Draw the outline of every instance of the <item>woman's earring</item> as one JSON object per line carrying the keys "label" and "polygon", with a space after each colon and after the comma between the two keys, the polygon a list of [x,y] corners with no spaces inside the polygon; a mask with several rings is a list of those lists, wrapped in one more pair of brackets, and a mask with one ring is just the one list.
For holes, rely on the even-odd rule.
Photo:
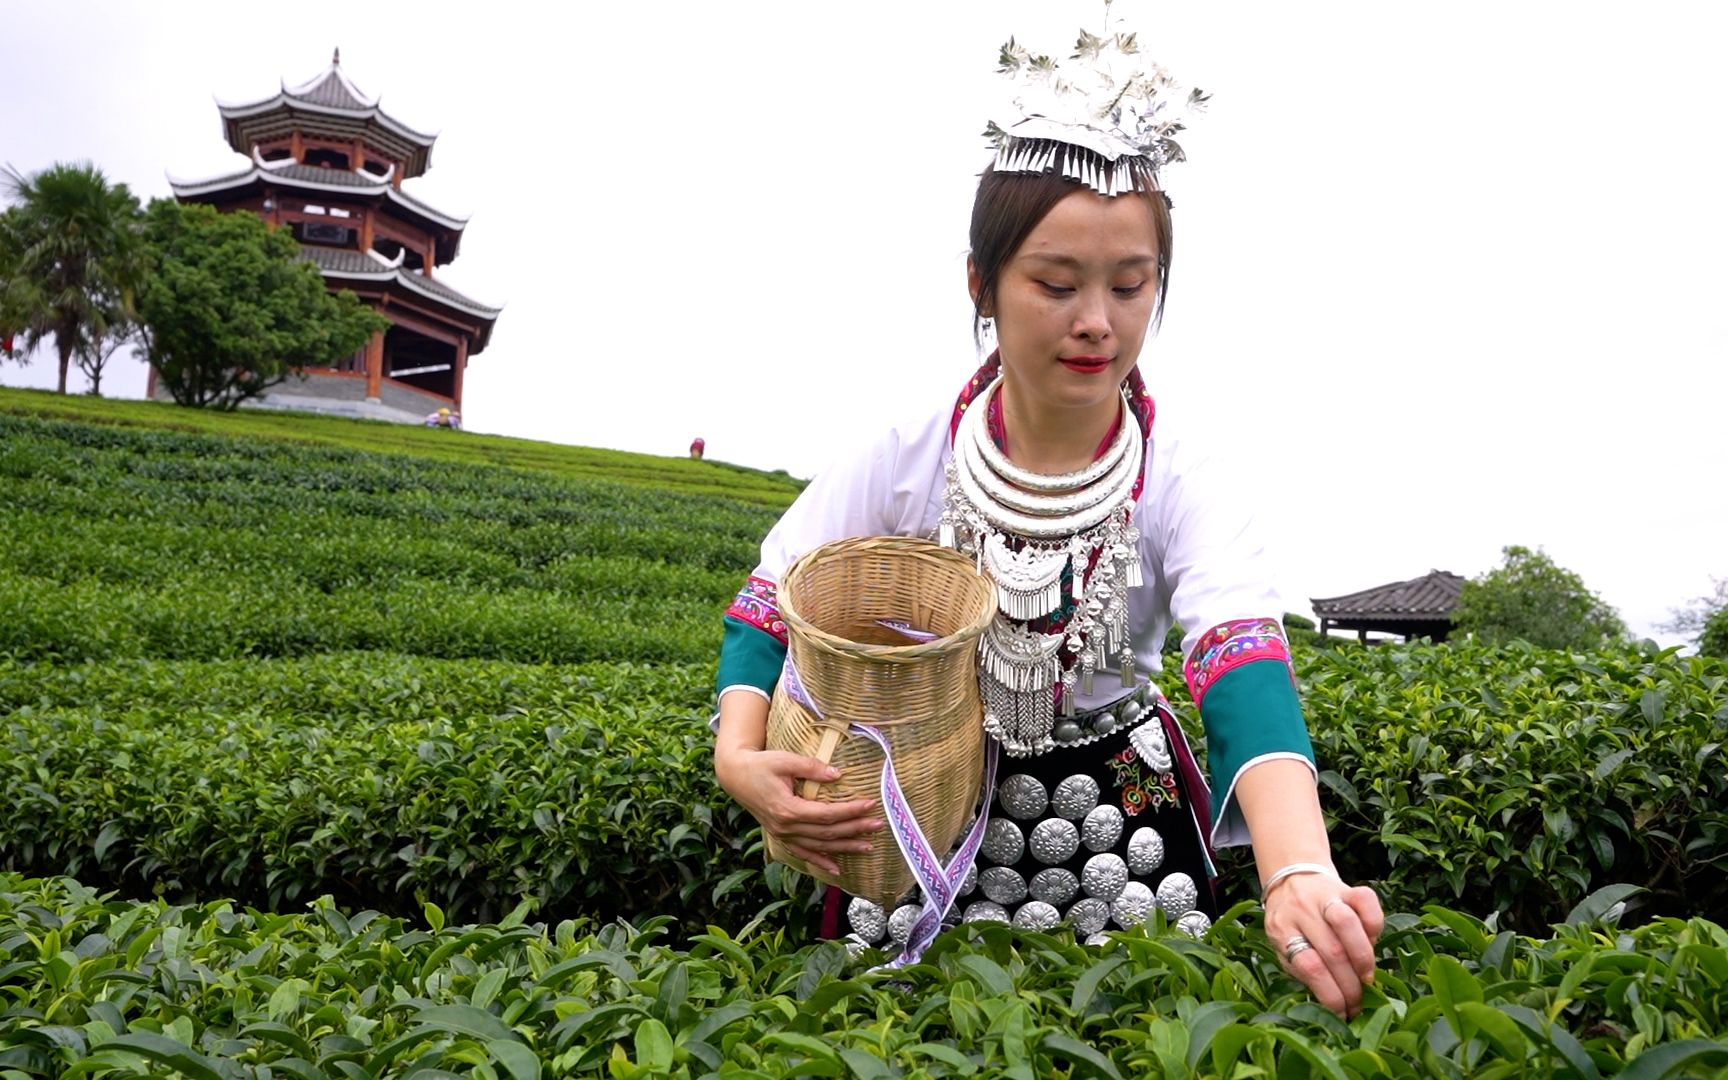
{"label": "woman's earring", "polygon": [[982,320],[982,327],[983,333],[987,335],[993,333],[993,319],[987,317]]}

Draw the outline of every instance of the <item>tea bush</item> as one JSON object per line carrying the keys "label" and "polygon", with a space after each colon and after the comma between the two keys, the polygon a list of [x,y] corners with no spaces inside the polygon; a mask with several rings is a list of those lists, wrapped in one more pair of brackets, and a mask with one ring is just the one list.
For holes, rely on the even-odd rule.
{"label": "tea bush", "polygon": [[709,733],[699,708],[710,692],[711,668],[669,664],[552,666],[439,661],[382,654],[354,654],[270,663],[134,662],[50,669],[45,665],[0,665],[0,789],[10,793],[8,813],[0,818],[0,864],[79,876],[86,881],[181,897],[228,897],[274,909],[324,892],[346,905],[412,911],[428,900],[463,918],[495,919],[527,896],[551,913],[602,918],[677,910],[700,925],[741,921],[792,880],[777,866],[764,873],[755,823],[713,783]]}
{"label": "tea bush", "polygon": [[721,612],[749,568],[774,513],[729,498],[661,492],[637,485],[557,478],[496,468],[240,439],[37,420],[0,414],[0,510],[8,524],[0,564],[0,655],[62,662],[122,657],[205,659],[238,656],[292,656],[378,648],[428,656],[571,662],[596,659],[702,662],[718,649]]}
{"label": "tea bush", "polygon": [[1542,650],[1520,643],[1498,649],[1466,644],[1340,649],[1309,657],[1301,665],[1301,686],[1326,784],[1339,865],[1349,876],[1382,882],[1393,903],[1412,908],[1432,899],[1481,913],[1505,912],[1507,924],[1535,933],[1595,888],[1619,880],[1644,884],[1656,911],[1728,919],[1728,663],[1661,651],[1608,650],[1586,654]]}
{"label": "tea bush", "polygon": [[[496,914],[529,895],[559,914],[644,916],[672,909],[712,922],[714,897],[736,915],[797,886],[789,877],[771,887],[760,871],[756,830],[713,781],[705,722],[711,664],[538,665],[354,653],[269,661],[108,661],[83,665],[0,662],[0,788],[17,792],[15,813],[0,819],[0,859],[21,867],[201,898],[232,895],[264,906],[322,893],[400,913],[430,898],[464,915]],[[1444,901],[1536,933],[1595,889],[1621,880],[1646,884],[1649,911],[1723,919],[1728,909],[1728,793],[1719,751],[1728,725],[1728,673],[1719,662],[1665,655],[1585,656],[1456,646],[1332,651],[1302,659],[1302,682],[1321,759],[1337,859],[1348,878],[1377,883],[1389,908],[1409,910]],[[1253,895],[1251,861],[1227,852],[1224,885],[1228,897]]]}
{"label": "tea bush", "polygon": [[835,943],[796,947],[758,922],[729,933],[714,926],[679,949],[660,941],[660,922],[594,928],[582,922],[528,923],[526,906],[491,926],[450,926],[433,906],[414,922],[363,912],[346,915],[324,899],[302,915],[270,915],[219,902],[195,906],[118,902],[72,882],[0,875],[0,1076],[183,1076],[200,1078],[477,1076],[744,1077],[834,1076],[1373,1077],[1717,1077],[1728,1064],[1728,931],[1703,919],[1666,919],[1625,933],[1580,914],[1544,941],[1518,936],[1441,907],[1393,919],[1382,941],[1380,970],[1360,1015],[1347,1023],[1318,1008],[1279,967],[1238,907],[1198,943],[1154,925],[1118,935],[1104,949],[996,924],[971,924],[941,936],[919,964],[888,976],[866,970],[876,954],[852,959]]}

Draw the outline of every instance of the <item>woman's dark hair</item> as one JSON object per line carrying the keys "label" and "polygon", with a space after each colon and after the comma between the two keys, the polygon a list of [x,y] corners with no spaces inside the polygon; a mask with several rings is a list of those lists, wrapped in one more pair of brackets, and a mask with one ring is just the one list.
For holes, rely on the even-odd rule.
{"label": "woman's dark hair", "polygon": [[[981,281],[975,304],[974,333],[979,338],[984,312],[994,309],[999,281],[1004,267],[1035,227],[1064,198],[1079,187],[1079,183],[1055,171],[1040,173],[1000,173],[988,167],[981,177],[974,202],[969,235],[972,259]],[[1151,214],[1158,253],[1158,275],[1153,323],[1155,329],[1161,321],[1169,279],[1173,230],[1168,201],[1163,192],[1145,186],[1126,196],[1143,198]]]}

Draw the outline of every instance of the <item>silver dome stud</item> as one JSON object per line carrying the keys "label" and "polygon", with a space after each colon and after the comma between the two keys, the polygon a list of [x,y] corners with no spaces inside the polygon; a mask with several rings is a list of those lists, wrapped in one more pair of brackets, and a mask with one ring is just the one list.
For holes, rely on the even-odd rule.
{"label": "silver dome stud", "polygon": [[1154,897],[1151,889],[1142,882],[1130,881],[1119,895],[1111,904],[1111,915],[1118,925],[1125,929],[1142,923],[1153,907]]}
{"label": "silver dome stud", "polygon": [[1036,818],[1043,813],[1048,803],[1048,795],[1042,782],[1027,774],[1016,774],[1006,778],[998,785],[997,796],[1000,805],[1011,817],[1024,821]]}
{"label": "silver dome stud", "polygon": [[1072,857],[1078,851],[1080,840],[1079,831],[1073,822],[1062,818],[1046,818],[1033,828],[1029,844],[1032,853],[1037,860],[1047,865],[1057,865]]}
{"label": "silver dome stud", "polygon": [[1109,902],[1114,901],[1122,892],[1128,881],[1127,866],[1121,857],[1112,853],[1102,853],[1091,856],[1084,865],[1081,876],[1081,883],[1087,895]]}
{"label": "silver dome stud", "polygon": [[860,897],[852,899],[848,907],[848,919],[854,933],[868,944],[873,944],[881,940],[887,928],[887,916],[881,906],[869,900]]}
{"label": "silver dome stud", "polygon": [[987,898],[999,904],[1008,905],[1018,903],[1027,896],[1027,884],[1025,878],[1013,869],[1006,867],[991,867],[981,871],[979,877],[980,887]]}
{"label": "silver dome stud", "polygon": [[1128,841],[1127,862],[1131,872],[1137,876],[1142,876],[1152,873],[1163,863],[1165,855],[1164,843],[1159,833],[1151,827],[1144,826],[1135,830]]}

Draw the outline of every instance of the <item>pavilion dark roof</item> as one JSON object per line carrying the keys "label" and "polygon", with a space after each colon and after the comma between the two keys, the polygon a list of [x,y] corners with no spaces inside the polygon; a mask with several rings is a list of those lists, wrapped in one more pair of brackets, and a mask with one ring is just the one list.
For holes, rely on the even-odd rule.
{"label": "pavilion dark roof", "polygon": [[285,92],[290,96],[311,104],[355,111],[364,111],[372,108],[375,102],[366,100],[341,74],[334,64],[327,72],[305,84]]}
{"label": "pavilion dark roof", "polygon": [[430,166],[430,153],[437,136],[414,129],[382,111],[379,99],[369,98],[341,71],[339,53],[326,71],[295,87],[283,86],[274,97],[246,103],[218,103],[228,141],[235,151],[247,154],[257,142],[282,137],[298,127],[310,133],[343,139],[364,137],[400,160],[407,179],[424,174]]}
{"label": "pavilion dark roof", "polygon": [[1316,614],[1323,618],[1373,617],[1395,619],[1446,618],[1457,608],[1465,578],[1447,571],[1435,570],[1424,576],[1384,585],[1337,597],[1310,599]]}
{"label": "pavilion dark roof", "polygon": [[440,245],[440,262],[452,261],[459,251],[460,239],[469,219],[445,213],[396,187],[388,180],[359,171],[320,167],[293,163],[255,161],[253,167],[244,171],[206,180],[185,181],[170,177],[170,184],[178,198],[185,199],[241,190],[255,184],[273,183],[284,187],[343,193],[351,190],[355,196],[377,197],[423,219],[433,227],[448,230],[449,241]]}
{"label": "pavilion dark roof", "polygon": [[438,280],[404,268],[398,263],[387,262],[372,253],[313,245],[302,245],[300,257],[315,264],[326,277],[387,283],[393,282],[436,302],[440,302],[482,320],[481,347],[489,340],[491,324],[503,309],[479,302]]}

